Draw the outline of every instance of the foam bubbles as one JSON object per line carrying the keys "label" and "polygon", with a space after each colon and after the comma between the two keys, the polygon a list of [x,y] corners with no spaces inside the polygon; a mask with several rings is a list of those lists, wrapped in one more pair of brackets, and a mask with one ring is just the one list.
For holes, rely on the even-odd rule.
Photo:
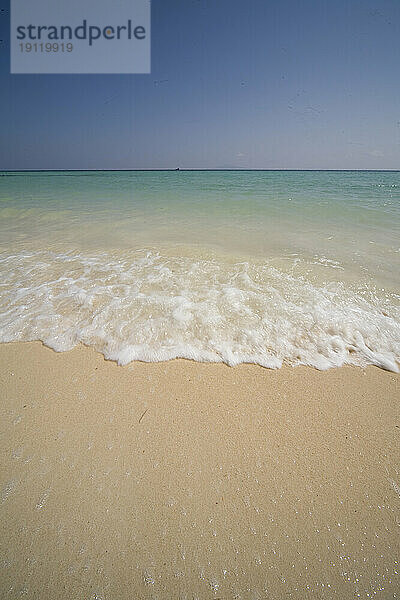
{"label": "foam bubbles", "polygon": [[319,283],[295,269],[295,261],[284,270],[267,263],[234,262],[220,259],[163,255],[151,251],[87,254],[40,251],[22,253],[1,257],[0,264],[3,284],[0,293],[0,342],[41,340],[56,351],[69,350],[81,342],[93,347],[121,365],[137,360],[152,362],[181,357],[198,361],[223,362],[232,366],[246,362],[277,369],[284,363],[292,365],[309,365],[322,369],[349,364],[363,366],[372,364],[397,373],[400,353],[400,308],[397,296],[372,288],[358,288],[342,282]]}

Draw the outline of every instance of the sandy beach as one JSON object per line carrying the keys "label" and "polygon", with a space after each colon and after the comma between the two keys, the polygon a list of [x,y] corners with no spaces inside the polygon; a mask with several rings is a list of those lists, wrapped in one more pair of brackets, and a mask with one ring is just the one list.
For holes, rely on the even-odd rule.
{"label": "sandy beach", "polygon": [[183,360],[149,364],[135,362],[122,368],[89,348],[81,347],[59,354],[37,343],[0,344],[1,378],[1,598],[93,599],[270,598],[395,598],[400,588],[399,570],[400,446],[399,376],[376,368],[344,367],[323,372],[306,367],[269,370],[251,364],[232,368],[219,364],[201,364]]}
{"label": "sandy beach", "polygon": [[82,2],[9,0],[0,13],[0,600],[400,600],[400,77],[400,0],[277,1],[133,0]]}

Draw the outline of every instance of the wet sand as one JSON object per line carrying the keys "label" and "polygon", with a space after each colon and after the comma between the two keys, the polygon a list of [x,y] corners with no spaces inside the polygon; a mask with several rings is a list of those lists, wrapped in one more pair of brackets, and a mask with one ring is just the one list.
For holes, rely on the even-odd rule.
{"label": "wet sand", "polygon": [[371,367],[365,369],[348,367],[321,372],[305,367],[269,370],[249,364],[232,368],[219,364],[202,364],[181,360],[155,364],[135,363],[121,368],[85,346],[60,355],[36,343],[0,344],[1,388],[1,519],[0,598],[129,600],[138,599],[224,599],[391,598],[400,597],[400,440],[400,376]]}

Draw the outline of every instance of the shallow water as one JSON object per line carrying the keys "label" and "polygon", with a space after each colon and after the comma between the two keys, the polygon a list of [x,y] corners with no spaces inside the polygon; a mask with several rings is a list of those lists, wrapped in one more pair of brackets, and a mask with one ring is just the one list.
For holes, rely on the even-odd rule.
{"label": "shallow water", "polygon": [[135,360],[158,361],[180,356],[203,361],[253,362],[269,367],[291,364],[309,364],[321,369],[344,364],[373,364],[396,371],[400,354],[400,172],[276,172],[183,171],[177,172],[63,172],[5,173],[0,179],[0,341],[39,340],[61,352],[83,342],[122,364]]}

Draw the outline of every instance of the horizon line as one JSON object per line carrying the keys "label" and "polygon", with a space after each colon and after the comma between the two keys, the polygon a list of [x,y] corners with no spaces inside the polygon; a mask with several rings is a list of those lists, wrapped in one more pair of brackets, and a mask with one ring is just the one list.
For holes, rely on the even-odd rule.
{"label": "horizon line", "polygon": [[0,173],[58,172],[179,172],[183,171],[188,172],[192,172],[197,171],[201,172],[208,171],[220,171],[239,172],[243,171],[270,172],[299,172],[297,171],[306,172],[399,172],[400,169],[390,169],[374,168],[364,169],[360,168],[348,169],[300,168],[246,168],[236,167],[232,168],[226,167],[200,168],[192,167],[188,168],[174,167],[168,168],[128,168],[114,169],[110,168],[72,169],[53,168],[49,169],[44,168],[38,169],[31,168],[25,169],[0,169]]}

